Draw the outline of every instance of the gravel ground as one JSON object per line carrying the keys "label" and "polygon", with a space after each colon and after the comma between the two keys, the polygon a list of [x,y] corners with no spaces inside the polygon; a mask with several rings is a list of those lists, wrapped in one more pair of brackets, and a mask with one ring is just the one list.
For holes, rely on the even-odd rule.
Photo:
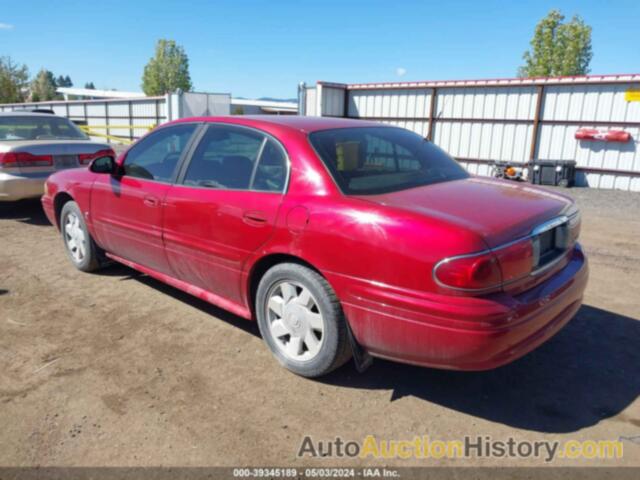
{"label": "gravel ground", "polygon": [[[361,440],[370,433],[381,439],[411,439],[416,435],[444,440],[459,439],[465,435],[536,440],[609,440],[627,436],[622,460],[557,460],[553,465],[640,465],[640,193],[572,189],[565,191],[576,198],[583,211],[583,243],[591,261],[591,277],[583,307],[573,321],[548,343],[515,363],[490,372],[472,373],[437,371],[376,360],[368,371],[359,375],[350,364],[326,378],[314,381],[297,377],[281,369],[261,342],[255,325],[124,267],[114,266],[96,274],[81,274],[68,263],[57,231],[48,224],[36,201],[0,206],[0,466],[118,466],[357,465],[359,460],[295,458],[304,435],[320,440]],[[457,460],[418,459],[377,461],[370,463],[398,465],[542,465],[545,461],[533,458],[512,460],[470,458]]]}

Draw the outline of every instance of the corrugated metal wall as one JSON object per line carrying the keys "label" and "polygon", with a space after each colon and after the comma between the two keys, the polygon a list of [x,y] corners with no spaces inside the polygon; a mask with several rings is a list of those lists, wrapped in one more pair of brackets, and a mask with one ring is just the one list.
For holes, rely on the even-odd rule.
{"label": "corrugated metal wall", "polygon": [[386,123],[411,130],[426,137],[429,129],[429,121],[428,114],[433,93],[433,89],[392,90],[382,89],[375,91],[354,91],[349,93],[349,103],[348,108],[349,116],[356,117],[364,116],[373,118]]}
{"label": "corrugated metal wall", "polygon": [[[490,175],[492,162],[503,161],[525,164],[534,159],[555,160],[576,160],[578,169],[577,185],[640,191],[640,101],[630,101],[626,92],[640,89],[640,75],[621,75],[539,79],[513,79],[476,81],[395,83],[391,84],[341,84],[322,82],[307,91],[307,114],[370,119],[406,128],[430,139],[454,156],[473,174]],[[578,129],[583,127],[601,130],[623,130],[631,134],[632,140],[626,143],[576,140],[574,136]],[[309,108],[309,92],[313,92],[313,109]]]}
{"label": "corrugated metal wall", "polygon": [[322,103],[321,108],[322,114],[325,116],[341,116],[344,108],[345,94],[345,90],[340,88],[335,88],[327,85],[322,87],[320,99]]}
{"label": "corrugated metal wall", "polygon": [[433,140],[452,155],[459,159],[471,173],[482,175],[490,175],[490,164],[476,160],[526,162],[528,159],[533,129],[537,95],[534,87],[475,87],[458,89],[446,88],[438,90],[435,109],[436,124],[434,128]]}

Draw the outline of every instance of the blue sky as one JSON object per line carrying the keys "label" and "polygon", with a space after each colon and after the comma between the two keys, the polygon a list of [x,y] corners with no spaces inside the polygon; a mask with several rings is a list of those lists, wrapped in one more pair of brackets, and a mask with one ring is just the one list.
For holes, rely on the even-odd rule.
{"label": "blue sky", "polygon": [[234,96],[255,97],[295,97],[297,83],[321,80],[351,82],[509,77],[514,76],[538,20],[553,8],[560,8],[567,17],[579,13],[593,28],[593,50],[592,73],[640,73],[640,0],[522,1],[378,1],[326,1],[260,0],[163,2],[159,0],[102,1],[60,1],[0,0],[0,56],[9,55],[15,61],[27,64],[33,75],[43,66],[57,74],[69,74],[77,87],[91,80],[97,87],[139,91],[143,67],[153,53],[155,41],[161,37],[174,39],[185,48],[190,59],[192,80],[197,91],[231,92]]}

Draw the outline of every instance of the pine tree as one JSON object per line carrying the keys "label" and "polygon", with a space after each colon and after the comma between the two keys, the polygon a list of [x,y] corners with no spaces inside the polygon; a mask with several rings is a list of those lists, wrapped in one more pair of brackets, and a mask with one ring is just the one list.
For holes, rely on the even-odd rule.
{"label": "pine tree", "polygon": [[26,88],[28,84],[28,68],[24,65],[19,65],[13,62],[10,57],[0,57],[0,103],[17,103],[24,102]]}
{"label": "pine tree", "polygon": [[57,98],[56,83],[53,73],[45,69],[41,69],[31,84],[31,100],[35,102],[52,100]]}

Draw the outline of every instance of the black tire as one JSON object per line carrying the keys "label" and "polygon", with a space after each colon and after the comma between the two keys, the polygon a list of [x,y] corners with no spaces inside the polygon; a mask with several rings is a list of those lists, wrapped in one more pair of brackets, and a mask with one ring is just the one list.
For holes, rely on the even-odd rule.
{"label": "black tire", "polygon": [[[60,230],[65,248],[68,256],[75,267],[79,270],[85,272],[93,272],[101,267],[100,252],[95,242],[89,233],[81,211],[76,202],[72,201],[68,201],[62,208],[60,216]],[[67,234],[67,223],[71,215],[75,215],[78,220],[78,227],[82,230],[85,239],[84,246],[84,255],[80,258],[73,252],[69,242],[70,235]]]}
{"label": "black tire", "polygon": [[[260,281],[257,292],[255,309],[259,328],[263,339],[278,361],[286,368],[296,374],[311,378],[325,375],[346,363],[351,357],[351,350],[348,337],[346,322],[340,303],[333,290],[326,280],[314,270],[295,263],[281,263],[268,270]],[[321,315],[323,327],[321,344],[314,357],[308,360],[300,361],[288,357],[277,344],[279,340],[275,338],[271,331],[268,309],[268,302],[274,288],[285,282],[292,282],[309,290],[312,296],[312,301]]]}

